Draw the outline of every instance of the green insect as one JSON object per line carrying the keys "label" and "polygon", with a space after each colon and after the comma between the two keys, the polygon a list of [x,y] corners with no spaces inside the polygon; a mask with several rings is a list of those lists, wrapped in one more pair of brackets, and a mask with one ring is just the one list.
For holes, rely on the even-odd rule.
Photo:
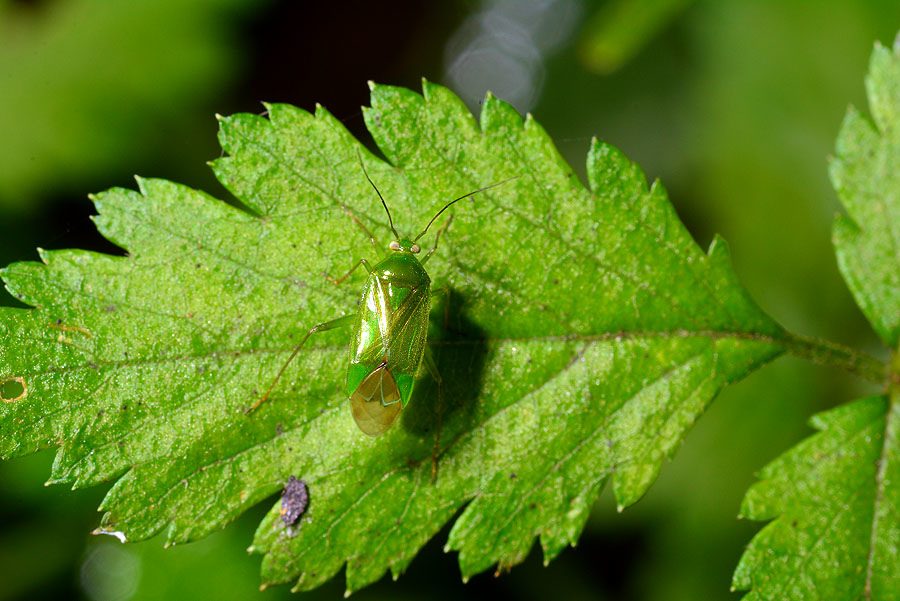
{"label": "green insect", "polygon": [[[352,415],[360,429],[369,436],[379,436],[391,427],[410,400],[415,380],[423,363],[438,385],[438,415],[440,420],[443,397],[443,381],[431,356],[425,349],[432,292],[430,279],[424,266],[437,249],[440,236],[450,224],[450,219],[437,231],[434,246],[419,259],[420,247],[417,243],[445,210],[458,201],[515,179],[511,178],[463,195],[447,203],[428,223],[420,234],[413,239],[401,236],[395,228],[387,204],[359,158],[364,175],[375,190],[387,214],[393,238],[383,258],[373,266],[363,258],[338,280],[325,275],[333,284],[340,284],[362,264],[368,273],[356,314],[321,323],[311,328],[295,348],[265,393],[248,411],[252,411],[267,399],[290,363],[297,355],[311,334],[352,326],[347,377],[347,391]],[[440,427],[438,422],[433,460],[432,478],[435,474]],[[351,217],[377,248],[374,237],[351,212]]]}

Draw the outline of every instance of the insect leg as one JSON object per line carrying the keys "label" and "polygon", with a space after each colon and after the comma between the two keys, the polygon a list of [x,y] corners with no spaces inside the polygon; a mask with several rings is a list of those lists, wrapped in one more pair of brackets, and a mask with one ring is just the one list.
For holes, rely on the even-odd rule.
{"label": "insect leg", "polygon": [[349,207],[343,205],[343,208],[350,217],[355,223],[366,235],[369,239],[376,251],[378,253],[382,252],[383,247],[377,242],[374,236],[371,232],[354,214]]}
{"label": "insect leg", "polygon": [[424,265],[435,251],[437,250],[439,240],[441,235],[449,226],[453,219],[453,215],[450,215],[444,225],[437,231],[434,246],[428,251],[424,255],[420,261],[420,263]]}
{"label": "insect leg", "polygon": [[291,362],[297,355],[306,341],[312,334],[349,326],[355,317],[355,315],[351,314],[330,321],[319,324],[310,329],[293,351],[271,383],[263,396],[259,399],[250,407],[244,410],[244,414],[248,414],[254,410],[267,399]]}
{"label": "insect leg", "polygon": [[435,380],[438,386],[437,422],[432,457],[432,470],[431,483],[434,484],[437,476],[437,464],[440,447],[440,436],[442,423],[443,395],[443,380],[431,355],[430,349],[426,348],[423,361],[429,372]]}
{"label": "insect leg", "polygon": [[325,272],[322,273],[329,281],[336,285],[341,283],[348,277],[362,264],[368,272],[371,273],[372,267],[370,263],[365,259],[361,259],[352,266],[350,270],[341,277],[337,279],[333,278]]}

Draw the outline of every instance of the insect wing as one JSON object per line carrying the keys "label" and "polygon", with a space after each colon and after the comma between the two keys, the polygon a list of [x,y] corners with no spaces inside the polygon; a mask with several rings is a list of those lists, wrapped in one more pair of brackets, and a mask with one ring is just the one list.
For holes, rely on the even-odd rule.
{"label": "insect wing", "polygon": [[413,383],[424,353],[425,337],[427,333],[429,297],[427,280],[417,287],[400,286],[376,277],[370,277],[362,297],[354,329],[354,338],[350,348],[350,361],[348,373],[348,395],[352,396],[365,379],[380,365],[385,364],[400,394],[401,404],[405,406],[411,395]]}
{"label": "insect wing", "polygon": [[386,365],[381,365],[366,376],[350,397],[351,412],[357,424],[364,433],[371,436],[377,436],[388,430],[398,416],[402,408],[400,392],[396,382],[391,372]]}

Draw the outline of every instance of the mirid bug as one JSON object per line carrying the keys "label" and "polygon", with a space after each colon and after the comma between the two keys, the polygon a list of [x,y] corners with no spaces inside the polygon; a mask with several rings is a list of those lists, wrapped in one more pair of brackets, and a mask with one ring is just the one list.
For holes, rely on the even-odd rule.
{"label": "mirid bug", "polygon": [[[435,363],[426,348],[427,328],[432,296],[431,281],[424,267],[437,248],[440,237],[450,224],[450,219],[438,230],[433,247],[418,258],[421,249],[418,243],[441,214],[458,201],[515,179],[511,178],[465,194],[449,202],[435,214],[419,235],[412,239],[400,235],[395,228],[386,202],[367,172],[360,156],[359,160],[365,176],[377,194],[386,212],[394,239],[390,242],[382,259],[373,266],[365,259],[360,260],[341,278],[324,277],[339,285],[361,265],[368,273],[356,314],[321,323],[311,328],[290,355],[264,394],[247,412],[252,411],[267,399],[289,365],[312,334],[352,325],[347,376],[347,388],[352,416],[361,430],[372,437],[385,433],[393,424],[410,400],[416,378],[423,363],[438,385],[438,413],[432,465],[432,479],[436,473],[436,461],[439,444],[440,417],[443,399],[443,383]],[[374,237],[351,212],[351,217],[377,247]]]}

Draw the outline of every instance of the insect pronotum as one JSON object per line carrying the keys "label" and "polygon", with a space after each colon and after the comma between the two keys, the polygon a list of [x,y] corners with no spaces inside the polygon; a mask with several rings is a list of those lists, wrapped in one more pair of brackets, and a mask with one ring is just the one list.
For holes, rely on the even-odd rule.
{"label": "insect pronotum", "polygon": [[[421,249],[418,242],[442,213],[456,202],[514,179],[510,178],[465,194],[449,202],[435,214],[419,235],[412,239],[400,235],[394,226],[388,206],[377,187],[368,174],[358,152],[358,158],[364,174],[380,199],[388,218],[393,238],[381,260],[373,266],[365,259],[359,260],[348,272],[338,279],[325,276],[331,283],[340,284],[362,264],[368,274],[356,313],[318,324],[311,328],[290,355],[265,392],[247,412],[252,411],[267,399],[289,365],[312,334],[352,325],[347,378],[347,388],[352,416],[361,430],[372,437],[387,432],[411,398],[414,382],[423,363],[438,385],[438,416],[432,461],[432,480],[435,476],[440,432],[440,418],[443,400],[443,382],[426,344],[431,292],[431,281],[424,266],[437,249],[440,236],[450,224],[450,219],[438,230],[433,247],[418,258]],[[351,218],[375,244],[374,238],[351,212]]]}

